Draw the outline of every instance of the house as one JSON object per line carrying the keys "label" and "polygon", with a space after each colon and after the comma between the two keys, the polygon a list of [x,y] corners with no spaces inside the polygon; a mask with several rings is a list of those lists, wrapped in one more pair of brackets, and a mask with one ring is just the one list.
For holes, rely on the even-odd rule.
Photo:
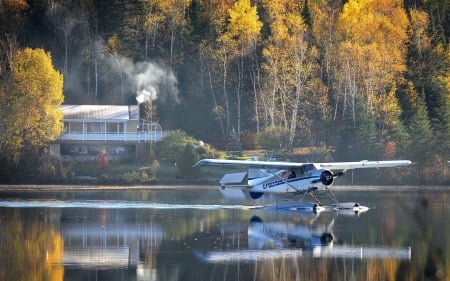
{"label": "house", "polygon": [[118,159],[124,156],[131,155],[138,155],[148,143],[153,143],[161,140],[165,134],[159,124],[154,122],[140,120],[139,115],[139,107],[136,105],[120,106],[112,105],[62,105],[61,108],[64,114],[63,121],[64,126],[61,134],[51,145],[51,151],[56,154],[64,158],[75,158],[78,160],[95,160],[97,156],[100,152],[105,152],[109,159]]}

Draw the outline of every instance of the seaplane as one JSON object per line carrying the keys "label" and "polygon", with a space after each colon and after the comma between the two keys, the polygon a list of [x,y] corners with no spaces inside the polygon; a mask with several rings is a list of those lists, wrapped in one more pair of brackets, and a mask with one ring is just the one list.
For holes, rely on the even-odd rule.
{"label": "seaplane", "polygon": [[[228,189],[233,192],[237,191],[244,196],[247,194],[253,199],[257,199],[266,194],[283,195],[292,198],[299,197],[298,205],[291,207],[294,209],[303,210],[311,207],[314,211],[325,208],[331,208],[335,210],[350,210],[357,211],[368,208],[354,202],[350,202],[342,203],[337,200],[330,187],[334,184],[336,178],[342,176],[349,170],[367,168],[390,168],[410,165],[412,161],[406,160],[372,161],[365,160],[354,162],[307,163],[302,163],[279,161],[243,160],[211,159],[202,159],[195,163],[192,167],[209,166],[215,166],[237,168],[244,168],[249,169],[244,172],[228,173],[223,176],[219,182],[222,193],[226,193]],[[306,198],[313,198],[312,202]]]}

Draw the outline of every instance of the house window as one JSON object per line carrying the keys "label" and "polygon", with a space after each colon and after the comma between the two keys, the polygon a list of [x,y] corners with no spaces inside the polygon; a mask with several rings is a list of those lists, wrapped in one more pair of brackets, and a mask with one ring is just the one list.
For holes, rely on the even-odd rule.
{"label": "house window", "polygon": [[108,123],[106,124],[107,128],[107,132],[110,133],[117,133],[118,131],[118,127],[117,125],[119,124],[115,123]]}
{"label": "house window", "polygon": [[109,133],[124,133],[124,123],[106,123],[106,132]]}
{"label": "house window", "polygon": [[83,131],[83,123],[81,122],[71,122],[66,124],[65,125],[65,129],[68,124],[68,127],[67,132],[76,133],[82,133]]}
{"label": "house window", "polygon": [[87,132],[92,133],[99,133],[104,132],[104,128],[103,123],[93,122],[91,123],[87,123]]}
{"label": "house window", "polygon": [[85,146],[74,146],[72,152],[73,152],[77,154],[87,154],[87,147]]}

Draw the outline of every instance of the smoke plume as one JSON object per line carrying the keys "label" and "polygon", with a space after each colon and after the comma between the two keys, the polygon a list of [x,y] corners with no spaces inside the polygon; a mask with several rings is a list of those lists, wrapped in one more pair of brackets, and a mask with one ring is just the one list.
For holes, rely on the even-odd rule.
{"label": "smoke plume", "polygon": [[177,80],[172,71],[152,62],[141,62],[133,63],[129,58],[121,58],[120,62],[122,69],[127,76],[135,94],[136,92],[136,100],[139,104],[150,100],[153,101],[158,99],[164,101],[169,100],[173,102],[179,103]]}

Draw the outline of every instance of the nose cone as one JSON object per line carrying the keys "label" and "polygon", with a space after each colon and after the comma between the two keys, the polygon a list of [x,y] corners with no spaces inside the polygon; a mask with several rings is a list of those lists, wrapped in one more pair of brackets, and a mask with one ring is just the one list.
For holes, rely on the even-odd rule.
{"label": "nose cone", "polygon": [[333,175],[330,171],[326,170],[322,172],[320,176],[320,179],[323,185],[328,186],[332,184],[334,179]]}

